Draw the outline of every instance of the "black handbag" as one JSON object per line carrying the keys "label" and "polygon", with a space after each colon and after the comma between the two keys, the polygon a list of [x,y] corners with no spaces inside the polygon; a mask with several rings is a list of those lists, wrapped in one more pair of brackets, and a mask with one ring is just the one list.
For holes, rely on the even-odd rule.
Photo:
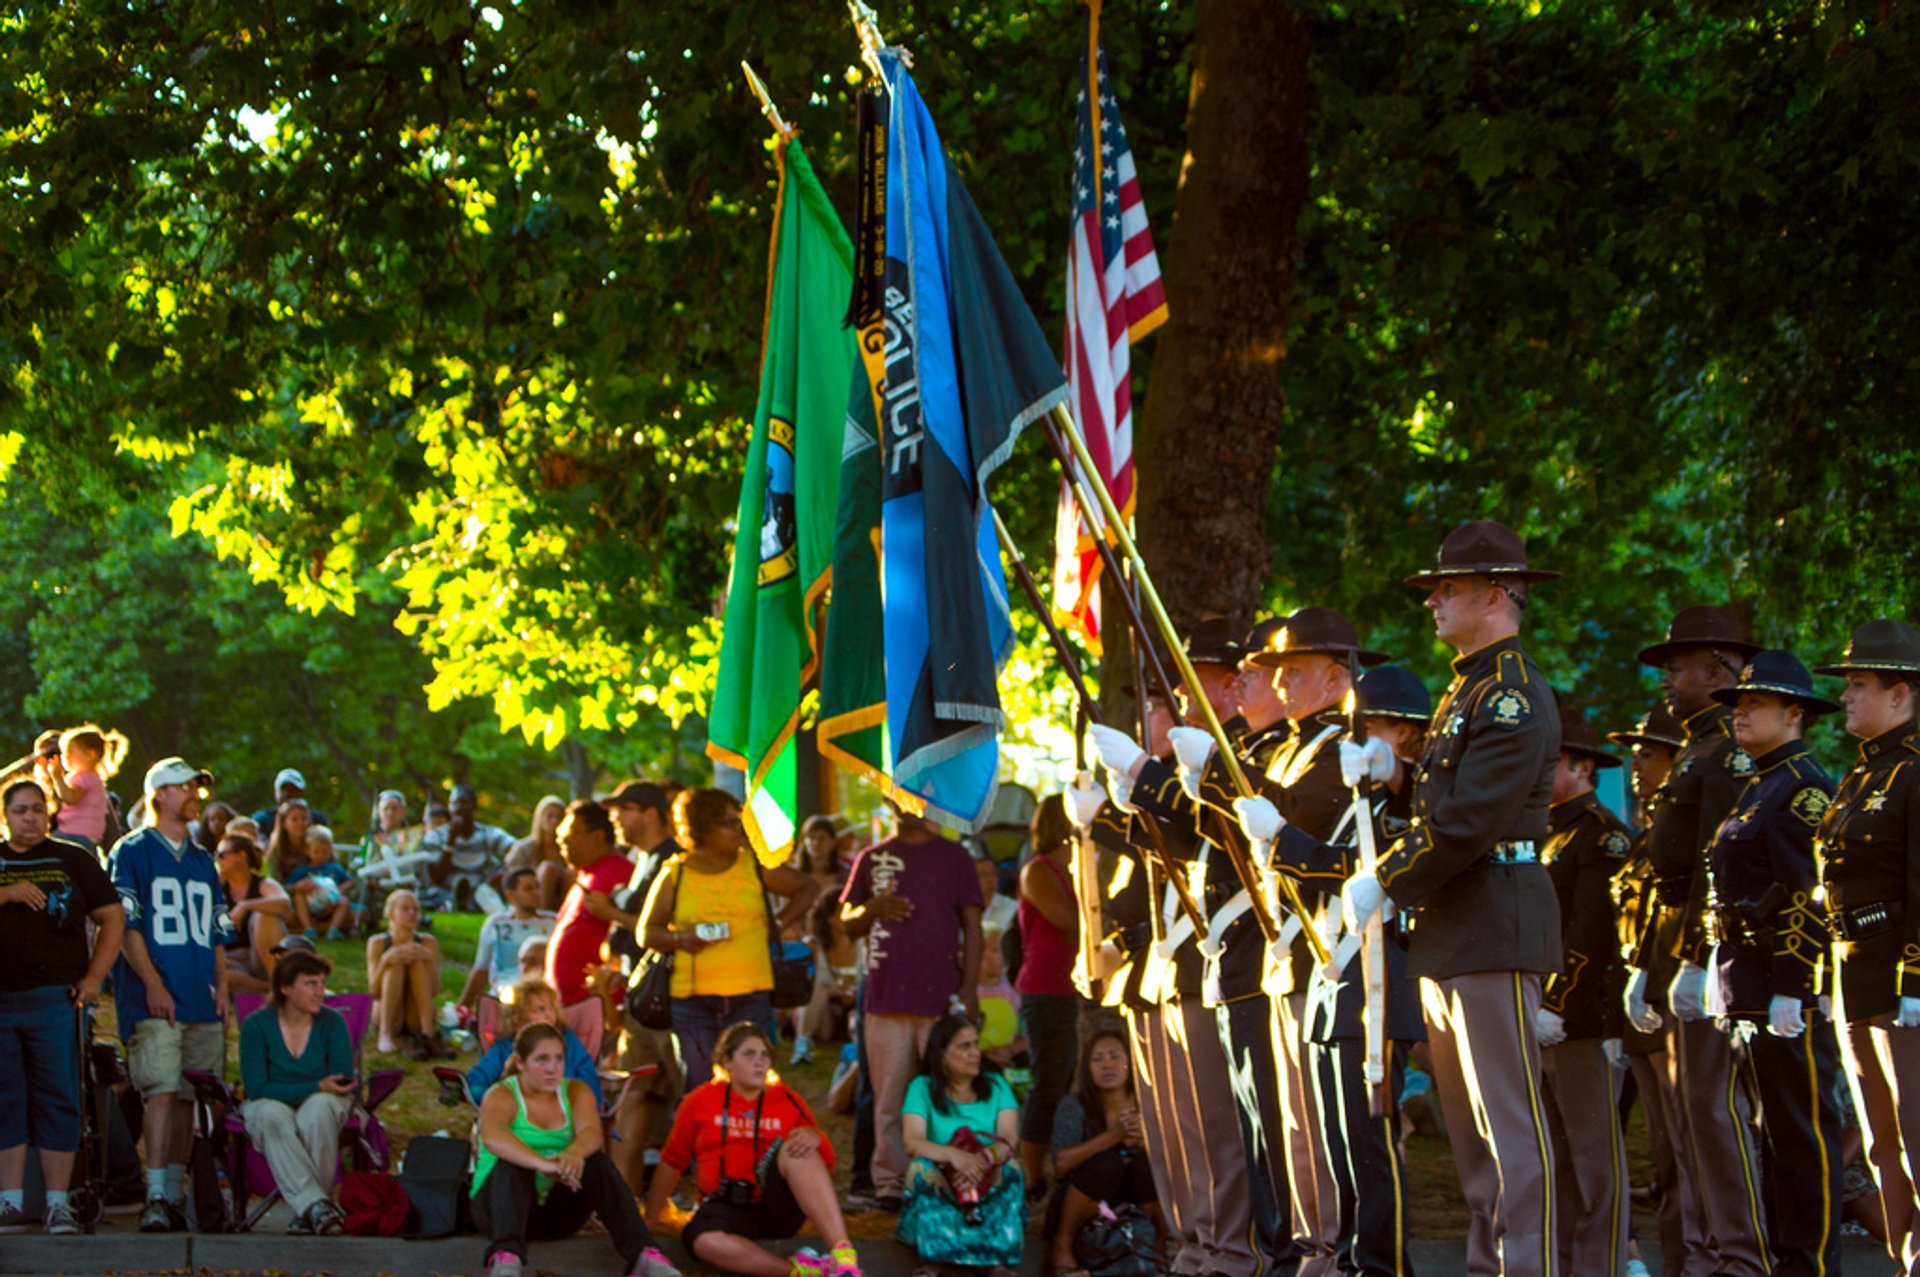
{"label": "black handbag", "polygon": [[[643,1028],[663,1031],[672,1029],[671,1005],[672,1001],[671,989],[675,954],[642,946],[636,959],[628,982],[624,1005],[626,1016]],[[677,899],[682,870],[676,869],[673,887]],[[637,931],[645,931],[643,918]]]}
{"label": "black handbag", "polygon": [[770,997],[771,1006],[778,1011],[806,1006],[811,1001],[816,977],[816,963],[812,948],[803,941],[786,942],[780,938],[778,922],[771,908],[762,865],[749,847],[742,853],[752,858],[767,918],[767,930],[773,982]]}

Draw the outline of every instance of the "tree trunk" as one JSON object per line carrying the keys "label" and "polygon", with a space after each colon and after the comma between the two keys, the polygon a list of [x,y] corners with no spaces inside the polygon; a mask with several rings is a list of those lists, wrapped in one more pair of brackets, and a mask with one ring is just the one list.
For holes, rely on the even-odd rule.
{"label": "tree trunk", "polygon": [[1200,0],[1192,49],[1187,151],[1165,264],[1170,319],[1155,340],[1151,381],[1136,443],[1139,483],[1137,518],[1141,548],[1172,619],[1182,628],[1213,614],[1248,623],[1259,606],[1270,564],[1265,511],[1284,406],[1279,375],[1298,254],[1298,220],[1310,183],[1307,144],[1309,26],[1303,10],[1277,0]]}
{"label": "tree trunk", "polygon": [[594,797],[594,782],[596,773],[585,747],[574,738],[570,736],[561,743],[560,752],[568,773],[570,797],[575,800]]}

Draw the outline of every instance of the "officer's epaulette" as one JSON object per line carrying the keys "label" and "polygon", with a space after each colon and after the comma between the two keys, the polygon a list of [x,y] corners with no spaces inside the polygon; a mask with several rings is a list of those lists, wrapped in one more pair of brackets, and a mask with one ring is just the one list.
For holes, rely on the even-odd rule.
{"label": "officer's epaulette", "polygon": [[1910,735],[1902,741],[1902,748],[1917,755],[1920,755],[1920,734]]}
{"label": "officer's epaulette", "polygon": [[1525,685],[1531,682],[1524,653],[1510,648],[1499,653],[1496,663],[1495,676],[1497,680]]}

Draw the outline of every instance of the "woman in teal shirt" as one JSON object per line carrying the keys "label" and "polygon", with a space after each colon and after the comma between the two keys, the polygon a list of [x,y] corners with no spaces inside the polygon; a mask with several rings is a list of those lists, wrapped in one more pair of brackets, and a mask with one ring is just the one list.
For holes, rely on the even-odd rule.
{"label": "woman in teal shirt", "polygon": [[240,1110],[251,1142],[267,1160],[277,1185],[294,1214],[289,1232],[333,1235],[344,1231],[345,1214],[330,1197],[338,1169],[340,1133],[350,1114],[355,1081],[353,1045],[343,1016],[324,1005],[330,964],[316,953],[295,951],[282,955],[270,977],[270,1004],[247,1018],[240,1032],[240,1069],[246,1098]]}
{"label": "woman in teal shirt", "polygon": [[1020,1264],[1025,1220],[1024,1176],[1019,1166],[1010,1162],[1018,1133],[1019,1108],[1011,1087],[999,1072],[983,1072],[978,1030],[964,1017],[949,1015],[936,1022],[929,1033],[921,1074],[910,1082],[902,1108],[902,1131],[910,1165],[897,1235],[926,1262],[1010,1269]]}
{"label": "woman in teal shirt", "polygon": [[633,1194],[604,1149],[604,1134],[591,1088],[565,1075],[565,1045],[559,1029],[539,1022],[523,1028],[514,1041],[518,1072],[490,1088],[481,1102],[479,1125],[480,1150],[471,1187],[475,1220],[492,1237],[487,1260],[489,1277],[520,1277],[529,1239],[550,1240],[573,1236],[592,1214],[598,1215],[632,1277],[680,1277],[676,1268],[658,1248],[640,1216]]}

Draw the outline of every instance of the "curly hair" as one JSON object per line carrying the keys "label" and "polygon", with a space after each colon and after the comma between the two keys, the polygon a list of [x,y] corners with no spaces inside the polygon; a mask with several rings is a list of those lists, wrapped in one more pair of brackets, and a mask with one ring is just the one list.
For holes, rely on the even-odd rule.
{"label": "curly hair", "polygon": [[694,850],[710,835],[738,817],[741,803],[723,790],[702,787],[685,790],[676,796],[673,805],[673,823],[676,842],[686,850]]}

